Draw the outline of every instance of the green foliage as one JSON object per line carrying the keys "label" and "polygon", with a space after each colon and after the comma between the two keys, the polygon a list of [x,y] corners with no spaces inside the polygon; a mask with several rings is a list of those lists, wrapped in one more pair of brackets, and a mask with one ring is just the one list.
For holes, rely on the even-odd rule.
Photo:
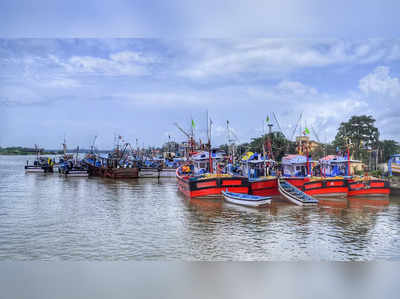
{"label": "green foliage", "polygon": [[355,159],[359,159],[364,161],[368,160],[368,150],[376,149],[378,145],[379,135],[378,129],[374,126],[375,120],[372,116],[363,115],[359,116],[352,116],[348,122],[343,122],[341,123],[334,141],[333,144],[338,147],[343,151],[344,151],[349,143],[350,150],[353,154]]}
{"label": "green foliage", "polygon": [[370,173],[371,176],[378,177],[382,177],[383,173],[383,171],[378,169],[379,170],[375,170]]}
{"label": "green foliage", "polygon": [[396,154],[400,152],[400,146],[396,141],[392,140],[384,140],[380,142],[379,143],[379,148],[381,152],[380,158],[380,162],[384,162],[383,163],[388,161],[391,155]]}
{"label": "green foliage", "polygon": [[[32,155],[36,154],[36,150],[34,148],[16,147],[8,147],[4,148],[0,148],[0,155]],[[47,152],[43,150],[45,149],[40,149],[40,153],[43,154],[55,154],[58,152]]]}
{"label": "green foliage", "polygon": [[[271,146],[274,157],[276,161],[280,161],[284,155],[288,152],[296,152],[296,144],[286,139],[282,132],[273,132],[256,138],[252,138],[252,141],[249,143],[245,143],[241,144],[236,147],[236,151],[238,155],[242,155],[246,152],[249,151],[261,153],[263,152],[263,144],[265,144],[265,150],[268,151],[267,146],[267,138],[269,137],[271,141]],[[223,148],[223,146],[220,147]]]}

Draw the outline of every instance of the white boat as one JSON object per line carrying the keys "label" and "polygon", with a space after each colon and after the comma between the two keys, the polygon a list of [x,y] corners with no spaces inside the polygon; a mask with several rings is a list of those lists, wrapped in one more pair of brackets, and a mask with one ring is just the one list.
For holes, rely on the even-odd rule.
{"label": "white boat", "polygon": [[26,165],[25,168],[25,173],[45,173],[45,169],[40,166]]}
{"label": "white boat", "polygon": [[88,170],[84,170],[72,169],[71,170],[67,170],[62,172],[59,173],[67,177],[88,177]]}
{"label": "white boat", "polygon": [[283,179],[278,179],[278,187],[281,194],[283,196],[291,202],[297,205],[302,205],[300,206],[309,205],[313,205],[318,204],[318,200],[306,194],[288,182]]}
{"label": "white boat", "polygon": [[159,169],[155,167],[144,167],[139,169],[139,178],[175,178],[176,174],[176,169],[170,168],[161,168]]}
{"label": "white boat", "polygon": [[224,200],[230,203],[231,203],[244,206],[253,207],[260,207],[268,205],[271,203],[271,197],[259,196],[252,195],[239,193],[235,193],[226,191],[222,191],[223,197],[224,195]]}

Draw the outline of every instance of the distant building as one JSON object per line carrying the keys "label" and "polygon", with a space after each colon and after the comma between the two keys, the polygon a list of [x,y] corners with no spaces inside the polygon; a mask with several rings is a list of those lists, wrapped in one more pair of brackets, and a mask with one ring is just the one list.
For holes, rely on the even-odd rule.
{"label": "distant building", "polygon": [[297,136],[296,139],[296,143],[299,144],[309,144],[309,148],[311,152],[313,152],[319,147],[321,147],[321,144],[313,140],[312,139],[311,141],[309,136]]}

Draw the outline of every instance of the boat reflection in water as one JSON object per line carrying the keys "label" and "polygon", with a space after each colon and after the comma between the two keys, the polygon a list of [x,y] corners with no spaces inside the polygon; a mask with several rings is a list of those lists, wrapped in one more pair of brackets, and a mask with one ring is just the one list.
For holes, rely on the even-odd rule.
{"label": "boat reflection in water", "polygon": [[347,198],[319,198],[319,206],[324,207],[335,208],[339,209],[343,209],[347,207],[348,206],[348,202]]}
{"label": "boat reflection in water", "polygon": [[367,207],[378,208],[388,206],[390,202],[389,198],[386,196],[382,197],[349,197],[348,200],[349,204],[349,208],[369,208]]}

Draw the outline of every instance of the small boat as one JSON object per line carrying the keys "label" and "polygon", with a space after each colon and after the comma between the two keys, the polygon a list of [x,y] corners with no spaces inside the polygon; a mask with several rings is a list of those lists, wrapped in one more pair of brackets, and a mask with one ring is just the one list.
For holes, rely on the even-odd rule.
{"label": "small boat", "polygon": [[53,168],[54,162],[51,158],[40,157],[34,161],[31,165],[28,160],[24,168],[25,169],[25,173],[53,173]]}
{"label": "small boat", "polygon": [[244,206],[253,207],[260,207],[268,205],[271,203],[271,197],[262,196],[248,195],[250,194],[235,193],[226,191],[222,191],[223,197],[224,195],[224,200],[230,203]]}
{"label": "small boat", "polygon": [[59,173],[67,177],[88,177],[88,168],[85,166],[81,164],[76,161],[70,161],[72,160],[69,161],[60,163],[58,169]]}
{"label": "small boat", "polygon": [[318,200],[308,195],[297,188],[288,182],[283,179],[279,179],[278,182],[278,186],[279,190],[282,195],[283,196],[291,202],[298,205],[313,205],[318,204]]}

